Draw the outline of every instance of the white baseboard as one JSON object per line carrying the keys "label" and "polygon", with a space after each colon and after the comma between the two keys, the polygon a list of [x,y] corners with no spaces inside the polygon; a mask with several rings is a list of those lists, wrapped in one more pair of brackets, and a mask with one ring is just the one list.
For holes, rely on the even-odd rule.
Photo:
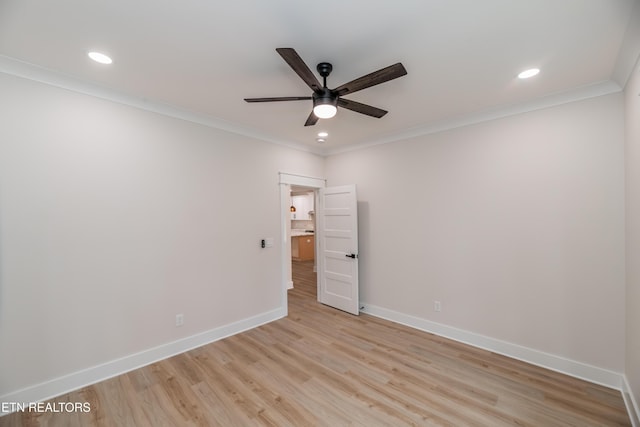
{"label": "white baseboard", "polygon": [[[245,319],[159,346],[96,366],[25,388],[0,396],[0,402],[26,403],[43,401],[113,377],[184,352],[279,319],[286,316],[286,309],[278,308],[278,309]],[[9,412],[0,412],[1,417]]]}
{"label": "white baseboard", "polygon": [[452,327],[424,319],[368,304],[364,304],[362,312],[444,337],[503,355],[565,374],[622,391],[623,375],[618,373],[540,351]]}
{"label": "white baseboard", "polygon": [[640,427],[640,409],[633,393],[627,379],[626,375],[623,376],[622,389],[622,393],[625,404],[630,417],[631,421],[633,427]]}
{"label": "white baseboard", "polygon": [[[116,376],[161,360],[276,320],[286,316],[286,310],[280,308],[275,310],[172,342],[96,366],[0,396],[0,402],[40,402]],[[607,370],[514,344],[473,333],[380,307],[364,304],[363,312],[375,316],[484,349],[612,388],[621,390],[633,427],[640,427],[640,410],[624,375]],[[0,411],[0,416],[8,413]]]}
{"label": "white baseboard", "polygon": [[288,281],[287,284],[287,288],[285,289],[293,289],[294,285],[293,281]]}

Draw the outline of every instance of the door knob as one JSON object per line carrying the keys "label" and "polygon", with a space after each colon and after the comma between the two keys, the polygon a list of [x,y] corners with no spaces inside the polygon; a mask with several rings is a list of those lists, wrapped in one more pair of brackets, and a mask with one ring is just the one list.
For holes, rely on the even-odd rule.
{"label": "door knob", "polygon": [[355,259],[357,256],[358,255],[351,253],[353,254],[347,254],[344,256]]}

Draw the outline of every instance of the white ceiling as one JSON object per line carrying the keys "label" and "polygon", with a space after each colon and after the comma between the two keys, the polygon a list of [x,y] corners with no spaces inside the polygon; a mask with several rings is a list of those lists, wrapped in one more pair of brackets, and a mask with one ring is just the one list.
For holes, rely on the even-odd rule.
{"label": "white ceiling", "polygon": [[[167,112],[183,111],[186,117],[271,141],[297,145],[316,152],[330,153],[365,144],[389,141],[519,108],[620,90],[619,77],[630,70],[620,70],[619,55],[635,0],[364,0],[308,2],[292,0],[245,0],[223,1],[201,0],[0,0],[0,71],[33,76],[136,104]],[[335,67],[327,83],[331,88],[396,62],[403,62],[409,75],[345,97],[390,111],[379,120],[342,109],[334,119],[321,120],[314,127],[303,127],[311,108],[311,101],[252,104],[243,102],[244,97],[309,96],[311,91],[274,50],[278,47],[293,47],[314,72],[317,62],[328,61]],[[85,54],[92,49],[108,53],[115,61],[110,67],[93,63]],[[519,81],[516,74],[529,67],[541,67],[539,77]],[[322,129],[331,133],[325,144],[315,143],[316,133]]]}

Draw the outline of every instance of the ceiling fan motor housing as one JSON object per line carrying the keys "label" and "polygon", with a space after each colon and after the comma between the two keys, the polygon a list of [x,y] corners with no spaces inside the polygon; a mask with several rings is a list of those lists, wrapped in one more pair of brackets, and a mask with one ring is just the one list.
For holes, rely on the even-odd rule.
{"label": "ceiling fan motor housing", "polygon": [[313,105],[328,104],[336,106],[337,104],[338,97],[333,94],[331,90],[325,87],[319,92],[315,92],[312,94],[313,100]]}

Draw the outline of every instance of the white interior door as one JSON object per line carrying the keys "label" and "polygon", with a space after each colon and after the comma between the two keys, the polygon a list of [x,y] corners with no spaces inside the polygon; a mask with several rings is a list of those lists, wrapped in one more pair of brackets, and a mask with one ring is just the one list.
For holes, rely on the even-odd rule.
{"label": "white interior door", "polygon": [[358,253],[358,232],[356,186],[352,185],[321,188],[319,192],[319,202],[316,210],[318,231],[316,234],[319,239],[317,263],[319,288],[318,300],[322,303],[356,315],[359,315]]}

